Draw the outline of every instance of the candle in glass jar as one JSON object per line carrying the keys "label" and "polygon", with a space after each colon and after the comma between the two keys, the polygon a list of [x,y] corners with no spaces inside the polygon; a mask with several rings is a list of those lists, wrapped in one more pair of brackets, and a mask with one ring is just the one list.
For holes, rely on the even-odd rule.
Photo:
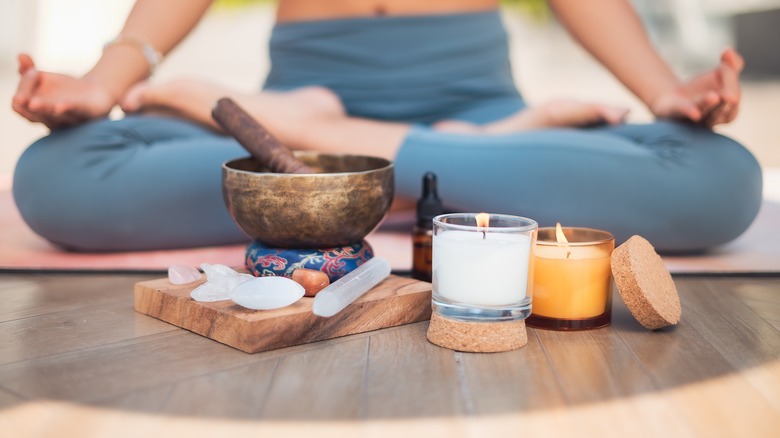
{"label": "candle in glass jar", "polygon": [[614,245],[614,238],[608,232],[584,228],[561,228],[558,224],[558,233],[552,228],[540,228],[534,254],[533,307],[529,325],[545,328],[562,329],[583,329],[599,327],[608,324],[611,318],[611,279],[610,258]]}
{"label": "candle in glass jar", "polygon": [[535,236],[536,223],[528,219],[505,215],[490,215],[483,213],[477,215],[471,214],[443,215],[434,219],[433,257],[433,275],[434,303],[437,299],[474,306],[493,306],[512,305],[526,301],[528,297],[528,275],[532,241]]}
{"label": "candle in glass jar", "polygon": [[515,303],[526,297],[527,293],[529,256],[531,247],[531,240],[528,236],[497,233],[485,233],[484,239],[481,232],[451,230],[442,232],[434,238],[433,255],[433,274],[436,280],[438,294],[451,301],[480,305],[501,305]]}

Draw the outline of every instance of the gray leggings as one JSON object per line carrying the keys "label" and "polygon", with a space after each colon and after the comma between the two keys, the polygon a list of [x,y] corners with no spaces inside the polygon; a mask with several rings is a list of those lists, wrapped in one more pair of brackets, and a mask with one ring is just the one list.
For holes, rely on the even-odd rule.
{"label": "gray leggings", "polygon": [[[489,137],[437,132],[428,127],[429,122],[451,118],[483,123],[504,117],[526,106],[513,84],[505,32],[497,11],[483,13],[413,17],[363,18],[276,25],[270,43],[272,66],[265,88],[281,90],[316,84],[336,91],[351,115],[414,124],[396,158],[397,194],[409,197],[419,197],[422,173],[433,170],[439,177],[441,197],[450,209],[524,215],[547,225],[589,226],[611,231],[619,241],[639,233],[664,251],[697,251],[733,240],[749,226],[761,206],[761,171],[754,157],[738,143],[705,129],[673,122],[580,129],[551,129]],[[116,121],[100,120],[51,134],[32,145],[21,157],[14,178],[14,197],[24,219],[36,233],[65,248],[84,251],[140,250],[234,243],[248,239],[231,220],[222,201],[220,163],[246,154],[235,141],[181,120],[139,116]]]}
{"label": "gray leggings", "polygon": [[[531,217],[548,226],[559,220],[565,225],[594,227],[611,231],[620,241],[635,233],[645,236],[660,249],[671,251],[701,250],[729,241],[745,230],[756,215],[761,201],[761,172],[754,157],[736,142],[712,132],[681,124],[663,122],[647,125],[632,125],[584,130],[556,129],[489,137],[444,134],[418,125],[411,131],[396,159],[397,194],[410,197],[419,196],[421,175],[430,169],[439,176],[441,197],[451,209],[516,214]],[[14,176],[14,198],[25,221],[36,233],[65,248],[84,251],[138,250],[224,244],[245,241],[246,237],[232,222],[222,200],[220,163],[246,154],[235,141],[186,122],[160,117],[130,117],[117,121],[101,120],[52,134],[33,144],[21,157]]]}

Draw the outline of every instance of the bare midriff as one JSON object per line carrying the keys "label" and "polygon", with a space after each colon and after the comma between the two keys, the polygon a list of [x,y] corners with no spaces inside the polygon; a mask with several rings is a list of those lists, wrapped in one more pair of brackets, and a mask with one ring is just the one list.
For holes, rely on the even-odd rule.
{"label": "bare midriff", "polygon": [[377,16],[395,16],[426,15],[479,12],[493,10],[498,7],[498,0],[279,0],[277,11],[277,22],[289,22]]}

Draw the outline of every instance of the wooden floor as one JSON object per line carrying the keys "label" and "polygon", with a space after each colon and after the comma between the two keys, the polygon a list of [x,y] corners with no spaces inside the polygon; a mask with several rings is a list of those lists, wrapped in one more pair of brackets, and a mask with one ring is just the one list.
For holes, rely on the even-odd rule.
{"label": "wooden floor", "polygon": [[426,342],[427,322],[250,355],[133,311],[133,283],[156,277],[147,275],[94,275],[0,274],[0,430],[16,436],[112,436],[160,431],[212,436],[216,429],[232,432],[233,436],[250,436],[263,429],[280,433],[305,432],[338,436],[402,433],[472,436],[510,431],[515,435],[684,436],[776,436],[780,428],[780,278],[675,277],[683,305],[683,321],[675,328],[649,333],[633,320],[616,295],[613,325],[601,330],[565,333],[530,329],[528,346],[516,351],[496,354],[455,353]]}

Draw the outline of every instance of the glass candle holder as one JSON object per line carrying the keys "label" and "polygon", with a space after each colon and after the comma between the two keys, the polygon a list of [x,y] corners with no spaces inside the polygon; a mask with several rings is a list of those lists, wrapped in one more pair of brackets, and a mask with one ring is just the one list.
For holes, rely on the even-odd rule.
{"label": "glass candle holder", "polygon": [[583,330],[599,328],[610,324],[612,298],[610,257],[614,247],[614,238],[610,232],[587,228],[562,227],[566,243],[559,242],[555,228],[540,228],[534,250],[533,298],[533,312],[526,322],[531,327],[556,330]]}
{"label": "glass candle holder", "polygon": [[[434,312],[443,317],[464,321],[502,321],[524,319],[530,314],[531,302],[529,272],[533,261],[532,252],[538,226],[535,221],[522,217],[498,214],[455,213],[436,216],[433,220],[432,303]],[[489,217],[488,225],[477,226],[477,216]]]}

